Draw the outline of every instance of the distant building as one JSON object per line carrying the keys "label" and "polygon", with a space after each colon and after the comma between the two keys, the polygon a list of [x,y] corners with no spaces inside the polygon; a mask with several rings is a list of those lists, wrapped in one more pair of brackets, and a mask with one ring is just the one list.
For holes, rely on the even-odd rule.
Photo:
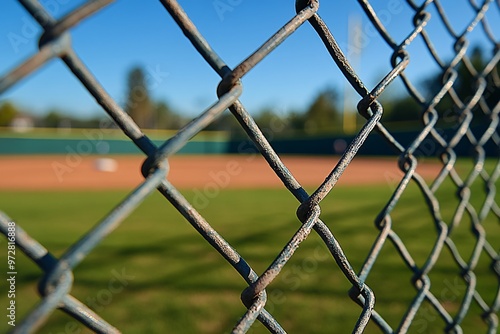
{"label": "distant building", "polygon": [[32,130],[34,127],[35,122],[33,118],[31,116],[23,115],[18,115],[12,120],[10,124],[10,128],[15,132],[23,133]]}

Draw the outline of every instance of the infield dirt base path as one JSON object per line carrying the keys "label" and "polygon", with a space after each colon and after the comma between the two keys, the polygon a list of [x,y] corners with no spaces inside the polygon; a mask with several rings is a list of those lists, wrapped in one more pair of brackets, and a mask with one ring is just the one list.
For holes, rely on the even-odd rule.
{"label": "infield dirt base path", "polygon": [[[62,156],[2,156],[0,160],[0,190],[42,190],[73,189],[77,190],[90,189],[131,189],[144,181],[140,171],[144,156],[115,156],[107,158],[95,156],[80,157]],[[268,188],[283,187],[282,183],[267,163],[260,155],[211,156],[174,156],[169,159],[170,169],[168,176],[169,181],[178,188],[201,188],[214,182],[223,188]],[[393,183],[401,179],[402,173],[397,166],[397,158],[368,158],[360,157],[354,159],[339,180],[338,185],[361,184],[374,184]],[[302,186],[319,186],[337,163],[339,157],[319,157],[285,156],[281,159]],[[438,173],[441,165],[434,163],[419,164],[417,171],[425,178],[434,178]]]}

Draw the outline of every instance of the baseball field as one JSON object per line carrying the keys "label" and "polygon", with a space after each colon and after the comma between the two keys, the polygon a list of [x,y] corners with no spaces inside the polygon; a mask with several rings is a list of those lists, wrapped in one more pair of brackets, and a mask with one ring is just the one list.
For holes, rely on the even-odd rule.
{"label": "baseball field", "polygon": [[[246,310],[239,298],[247,284],[159,193],[153,193],[75,269],[72,294],[124,333],[227,333]],[[6,156],[0,158],[0,209],[55,256],[60,256],[117,205],[143,180],[139,170],[143,158],[136,156],[115,156],[111,159],[92,156],[78,158],[66,156]],[[301,225],[295,215],[298,203],[260,156],[176,156],[171,159],[168,178],[207,220],[249,263],[258,274],[265,270]],[[289,333],[342,333],[351,331],[362,309],[348,297],[350,285],[315,232],[303,243],[269,288],[266,307]],[[355,158],[334,189],[321,204],[321,217],[335,235],[355,269],[359,271],[379,232],[374,223],[375,218],[387,203],[401,177],[396,158]],[[376,296],[375,310],[395,329],[417,293],[412,282],[413,273],[400,257],[393,244],[387,241],[367,281]],[[422,193],[415,184],[410,184],[392,214],[393,228],[412,255],[416,266],[423,266],[437,238],[436,227]],[[448,250],[443,250],[430,276],[432,292],[452,315],[459,311],[467,286]],[[18,250],[16,255],[17,277],[16,293],[18,322],[39,302],[37,283],[44,273]],[[282,158],[288,168],[308,191],[313,191],[333,168],[338,157],[291,157]],[[410,329],[410,333],[443,332],[443,322],[431,303],[424,303]],[[475,272],[478,277],[476,291],[493,301],[498,283],[488,267],[492,261],[482,254]],[[42,328],[41,333],[89,333],[80,323],[58,310]],[[453,240],[467,261],[477,241],[471,230],[471,216],[466,215],[453,230]],[[450,222],[459,203],[456,197],[457,187],[447,179],[435,194],[440,201],[443,221]],[[479,307],[474,301],[461,326],[465,332],[487,332]],[[493,245],[500,244],[499,221],[490,214],[483,225],[488,231],[487,240]],[[419,165],[417,171],[430,183],[440,171],[440,163],[430,160]],[[476,182],[471,188],[471,205],[479,209],[485,200],[483,184]],[[469,172],[472,164],[462,160],[455,169],[463,179]],[[265,333],[261,324],[255,324],[250,333]],[[6,287],[1,284],[0,299],[4,308]],[[366,333],[380,332],[372,322],[367,328]],[[486,170],[494,169],[494,161],[487,161]],[[0,261],[6,264],[6,252],[0,252]],[[8,330],[6,322],[1,321],[0,332]],[[8,244],[2,239],[0,248]]]}

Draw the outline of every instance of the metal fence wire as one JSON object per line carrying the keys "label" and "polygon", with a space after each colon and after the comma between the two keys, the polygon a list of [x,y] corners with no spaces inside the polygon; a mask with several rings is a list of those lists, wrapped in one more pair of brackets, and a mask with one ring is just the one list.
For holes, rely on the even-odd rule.
{"label": "metal fence wire", "polygon": [[[217,91],[219,100],[158,147],[146,136],[132,119],[110,96],[80,59],[70,45],[69,30],[113,1],[109,0],[89,1],[60,19],[55,20],[37,0],[19,0],[22,5],[44,30],[39,43],[39,52],[0,78],[0,94],[55,58],[60,58],[120,128],[146,156],[141,169],[145,179],[126,199],[58,259],[17,225],[17,246],[43,270],[44,274],[39,283],[41,302],[14,328],[13,333],[36,332],[56,309],[61,309],[95,332],[114,333],[119,331],[83,303],[72,296],[73,270],[151,193],[156,189],[179,211],[192,226],[241,276],[249,284],[240,296],[247,310],[233,328],[232,333],[245,333],[259,320],[271,333],[285,333],[284,329],[266,308],[266,287],[275,280],[299,246],[313,231],[319,235],[352,288],[346,292],[360,307],[358,321],[352,324],[354,333],[362,333],[371,320],[384,333],[405,333],[415,320],[417,312],[426,304],[441,318],[444,332],[460,334],[463,318],[474,309],[479,309],[489,333],[497,333],[500,302],[500,288],[491,292],[494,296],[489,304],[477,290],[475,269],[481,255],[489,260],[491,274],[500,281],[500,256],[487,238],[488,232],[482,224],[487,216],[500,217],[500,208],[495,201],[496,183],[500,174],[500,160],[495,162],[495,168],[488,172],[485,167],[485,144],[500,146],[499,126],[499,98],[500,80],[497,67],[500,58],[499,45],[487,23],[486,12],[500,10],[500,2],[491,0],[460,2],[473,8],[475,16],[463,32],[455,32],[439,0],[416,1],[406,0],[406,5],[414,11],[413,22],[414,28],[402,42],[397,42],[389,33],[368,0],[357,0],[378,33],[392,50],[392,70],[372,89],[368,89],[354,70],[331,30],[320,17],[321,8],[318,0],[296,0],[296,15],[252,54],[233,69],[213,50],[176,0],[161,0],[162,4],[197,51],[221,78]],[[242,78],[307,21],[312,26],[346,79],[359,95],[358,111],[366,120],[324,182],[311,194],[307,193],[282,162],[239,98],[243,90]],[[169,158],[178,151],[195,135],[216,119],[226,108],[230,111],[284,185],[298,201],[297,217],[302,224],[267,269],[259,275],[168,180]],[[321,216],[320,203],[334,187],[371,132],[378,132],[399,155],[399,168],[404,173],[390,199],[376,217],[374,233],[378,235],[359,272],[355,272],[335,235]],[[411,273],[415,294],[397,328],[392,328],[375,307],[376,294],[365,283],[385,244],[391,244]],[[432,216],[435,232],[432,249],[423,265],[419,267],[392,226],[391,213],[410,183],[417,185]],[[421,107],[423,125],[419,134],[412,142],[405,145],[397,141],[380,120],[385,107],[378,99],[395,78],[402,81],[409,94]],[[445,252],[451,255],[456,265],[456,271],[466,287],[457,311],[452,315],[430,288],[430,275],[440,255]],[[410,61],[408,47],[418,39],[423,41],[441,72],[440,89],[428,99],[415,87],[404,73]],[[439,14],[431,18],[443,22],[450,37],[454,40],[455,56],[449,62],[440,58],[425,28],[431,17],[428,11],[433,5]],[[439,174],[429,185],[416,171],[419,162],[418,149],[430,138],[440,146],[435,151],[443,165]],[[473,31],[483,34],[489,42],[491,56],[483,69],[475,69],[467,52],[469,44],[468,38]],[[459,202],[452,219],[444,222],[436,193],[445,180],[453,182]],[[456,114],[453,136],[444,136],[435,125],[442,116],[435,108],[446,97],[451,97]],[[453,230],[465,215],[471,219],[470,234],[475,241],[472,254],[461,254],[453,238]],[[467,141],[473,149],[471,156],[474,166],[466,178],[457,173],[455,147],[461,141]],[[459,64],[463,64],[476,83],[473,96],[460,96],[455,89]],[[480,183],[486,193],[480,208],[471,204],[471,185]],[[484,117],[481,134],[470,129],[478,110]],[[8,216],[1,214],[0,227],[3,234],[8,235]]]}

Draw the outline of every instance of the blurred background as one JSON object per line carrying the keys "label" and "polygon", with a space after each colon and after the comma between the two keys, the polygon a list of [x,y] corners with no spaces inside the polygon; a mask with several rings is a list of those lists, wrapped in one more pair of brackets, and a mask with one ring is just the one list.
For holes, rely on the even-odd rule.
{"label": "blurred background", "polygon": [[[416,172],[422,179],[405,182],[414,171],[402,171],[398,151],[374,130],[329,195],[321,203],[321,218],[336,237],[353,269],[359,274],[376,242],[383,241],[376,260],[365,281],[376,294],[375,310],[396,332],[422,292],[417,279],[435,251],[440,251],[427,278],[433,283],[429,290],[440,307],[424,299],[413,318],[409,333],[439,333],[450,330],[450,322],[459,317],[464,332],[496,332],[495,324],[484,317],[489,306],[491,318],[498,315],[498,247],[500,240],[498,180],[498,112],[492,112],[500,100],[498,53],[500,26],[500,5],[492,0],[482,22],[475,22],[479,5],[469,0],[418,1],[390,0],[370,4],[398,46],[413,33],[419,18],[414,7],[429,3],[425,10],[431,16],[423,31],[405,47],[411,59],[407,69],[379,97],[384,110],[381,122],[405,149],[415,141],[420,143],[413,156],[419,161]],[[139,170],[146,156],[122,133],[60,59],[56,58],[0,94],[0,209],[57,258],[63,255],[144,180]],[[129,333],[219,333],[229,331],[246,310],[239,296],[248,285],[161,194],[155,191],[75,268],[71,294],[117,328]],[[123,0],[115,2],[82,21],[69,32],[74,50],[106,90],[158,146],[217,101],[216,88],[221,80],[193,47],[160,2]],[[310,194],[322,183],[366,121],[355,109],[361,98],[349,84],[310,25],[304,24],[243,78],[241,100],[292,174]],[[168,179],[197,212],[244,257],[257,274],[263,273],[301,225],[295,214],[298,204],[229,112],[225,112],[169,159]],[[317,234],[311,233],[267,290],[267,309],[291,333],[351,332],[362,309],[348,297],[352,285]],[[295,15],[294,1],[234,0],[188,1],[178,1],[214,50],[234,69]],[[373,89],[393,68],[391,61],[394,52],[368,18],[359,1],[322,1],[318,11],[368,90]],[[38,40],[43,31],[17,1],[4,1],[0,13],[0,78],[37,53]],[[19,250],[17,260],[17,318],[20,322],[41,300],[35,289],[44,272]],[[40,333],[91,332],[64,312],[55,311],[41,328]],[[431,134],[419,138],[426,129],[425,111],[443,88],[450,65],[458,74],[452,89],[434,101],[438,119]],[[86,1],[43,0],[39,1],[58,20],[82,5]],[[466,113],[463,106],[474,99],[478,88],[478,74],[486,69],[484,99]],[[447,143],[457,136],[461,139],[445,155],[437,134]],[[458,36],[465,34],[464,55],[456,59]],[[457,249],[443,247],[443,223],[450,229],[446,242]],[[365,332],[384,332],[373,320]],[[7,302],[5,286],[0,285],[0,306]],[[258,322],[249,333],[267,332]],[[469,134],[487,139],[478,146]],[[413,259],[402,258],[402,244]],[[0,261],[5,264],[7,255],[1,251]],[[2,321],[0,332],[11,329]],[[443,162],[453,153],[460,158]],[[471,114],[470,125],[463,117]]]}

